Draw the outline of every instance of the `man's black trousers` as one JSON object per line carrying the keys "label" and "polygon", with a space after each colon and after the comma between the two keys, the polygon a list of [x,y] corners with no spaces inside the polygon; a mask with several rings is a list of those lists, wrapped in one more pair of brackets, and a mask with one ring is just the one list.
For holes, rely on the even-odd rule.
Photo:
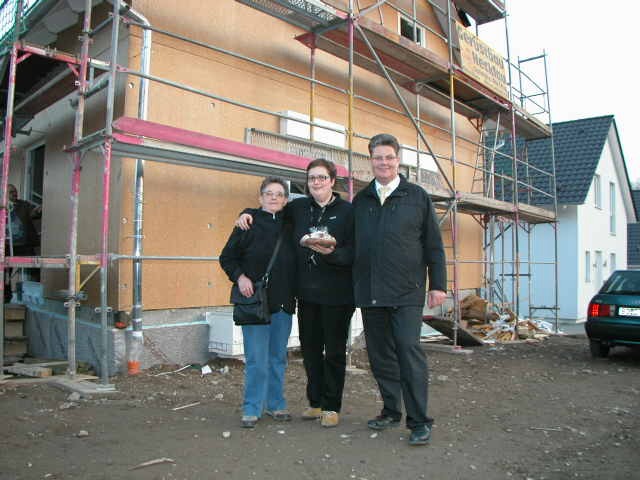
{"label": "man's black trousers", "polygon": [[340,412],[345,378],[346,360],[346,348],[349,324],[354,311],[354,306],[337,306],[317,304],[301,301],[298,310],[299,331],[303,360],[307,376],[307,397],[311,407],[332,411]]}
{"label": "man's black trousers", "polygon": [[422,326],[422,306],[401,306],[399,307],[374,307],[362,309],[368,356],[373,374],[378,384],[384,404],[381,414],[399,420],[402,416],[402,400],[404,399],[407,427],[411,429],[423,425],[431,426],[434,420],[427,416],[428,392],[428,367],[425,354],[420,345],[420,333]]}

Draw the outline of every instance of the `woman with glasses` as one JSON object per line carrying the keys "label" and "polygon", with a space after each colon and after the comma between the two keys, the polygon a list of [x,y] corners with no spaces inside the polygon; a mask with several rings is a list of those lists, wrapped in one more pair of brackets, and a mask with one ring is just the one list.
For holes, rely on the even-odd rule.
{"label": "woman with glasses", "polygon": [[[326,159],[316,159],[309,163],[307,170],[307,190],[310,196],[297,199],[289,203],[285,210],[285,219],[293,223],[293,235],[296,246],[298,317],[302,355],[307,377],[307,397],[309,404],[301,416],[305,419],[319,419],[324,427],[338,426],[342,401],[346,364],[346,349],[350,320],[354,312],[351,267],[353,259],[353,218],[352,205],[333,192],[336,179],[336,166]],[[255,228],[255,220],[243,212],[236,224],[241,228]]]}
{"label": "woman with glasses", "polygon": [[249,209],[253,219],[253,228],[247,232],[235,227],[220,255],[220,264],[231,281],[237,284],[241,294],[249,298],[254,292],[254,282],[260,279],[265,273],[279,237],[283,234],[283,239],[270,274],[268,301],[271,314],[270,325],[242,325],[245,361],[245,384],[242,421],[242,427],[253,429],[263,413],[279,421],[287,421],[291,419],[284,394],[284,380],[287,363],[287,346],[292,324],[292,315],[295,309],[294,285],[295,269],[294,249],[292,244],[290,231],[283,230],[282,210],[288,199],[288,187],[284,180],[274,177],[268,177],[261,183],[259,200],[260,209]]}

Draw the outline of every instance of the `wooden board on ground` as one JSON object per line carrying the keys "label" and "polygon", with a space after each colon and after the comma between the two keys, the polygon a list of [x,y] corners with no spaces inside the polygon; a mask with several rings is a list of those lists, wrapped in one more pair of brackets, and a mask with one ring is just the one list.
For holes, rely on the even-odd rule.
{"label": "wooden board on ground", "polygon": [[16,340],[4,339],[4,352],[5,356],[24,357],[27,353],[27,345],[25,339],[20,340]]}
{"label": "wooden board on ground", "polygon": [[[454,335],[453,324],[452,320],[441,317],[424,316],[423,319],[424,323],[451,339],[453,340]],[[480,339],[467,330],[464,329],[458,325],[458,333],[457,337],[458,345],[465,347],[468,346],[477,346],[482,345],[485,343]]]}
{"label": "wooden board on ground", "polygon": [[23,361],[24,365],[44,367],[65,368],[68,364],[68,360],[45,360],[37,358],[28,358]]}
{"label": "wooden board on ground", "polygon": [[21,376],[41,378],[42,377],[50,377],[53,373],[51,368],[34,365],[28,365],[20,363],[15,364],[10,366],[5,366],[4,369],[6,372]]}
{"label": "wooden board on ground", "polygon": [[[37,383],[55,383],[62,380],[68,377],[65,375],[54,375],[49,377],[33,378],[6,378],[6,376],[4,380],[0,380],[0,384],[21,385],[25,385]],[[80,374],[76,374],[73,380],[77,382],[89,380],[95,380],[99,378],[95,376]]]}
{"label": "wooden board on ground", "polygon": [[24,320],[25,316],[25,306],[21,304],[4,304],[4,319],[8,321],[9,320]]}

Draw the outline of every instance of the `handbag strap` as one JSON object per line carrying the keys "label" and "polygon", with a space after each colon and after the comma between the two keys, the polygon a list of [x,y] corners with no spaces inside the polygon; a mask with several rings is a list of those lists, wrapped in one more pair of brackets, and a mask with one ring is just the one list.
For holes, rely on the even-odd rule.
{"label": "handbag strap", "polygon": [[267,283],[269,278],[270,272],[274,264],[283,239],[284,233],[284,228],[280,233],[275,247],[264,275],[262,276],[263,280]]}

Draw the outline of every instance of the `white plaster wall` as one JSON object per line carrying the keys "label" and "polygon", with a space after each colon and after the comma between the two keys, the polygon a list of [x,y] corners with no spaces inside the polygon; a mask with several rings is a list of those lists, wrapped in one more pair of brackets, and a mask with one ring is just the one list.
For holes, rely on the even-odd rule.
{"label": "white plaster wall", "polygon": [[[559,206],[557,231],[558,235],[558,274],[557,289],[559,311],[557,316],[561,319],[576,319],[578,306],[576,298],[577,282],[577,272],[579,261],[577,254],[578,225],[576,219],[576,213],[577,207],[572,205]],[[553,226],[549,224],[542,224],[534,227],[531,234],[531,251],[529,260],[528,252],[523,254],[524,260],[534,262],[531,266],[531,304],[537,306],[555,306],[555,293],[556,285],[554,281],[555,267],[552,263],[555,259],[554,250],[554,233]],[[539,310],[533,313],[536,317],[553,318],[555,313],[550,310]],[[526,277],[521,288],[521,298],[525,298],[529,295]],[[540,261],[546,264],[535,264]],[[523,271],[527,269],[526,264]]]}
{"label": "white plaster wall", "polygon": [[[553,226],[548,223],[533,226],[529,235],[523,229],[519,229],[520,270],[521,274],[519,290],[519,313],[521,317],[529,317],[529,305],[551,307],[555,305],[555,294],[556,286],[554,280],[555,273],[554,232]],[[578,316],[577,287],[577,271],[578,267],[577,246],[578,230],[576,218],[576,206],[559,206],[558,216],[559,220],[558,231],[558,294],[559,318],[574,320]],[[512,235],[508,233],[504,239],[505,262],[511,262]],[[540,318],[554,318],[553,310],[541,310],[533,311],[533,316]],[[513,297],[510,277],[505,277],[506,292],[509,298]],[[502,251],[500,239],[496,247],[496,256],[499,261]],[[505,263],[505,272],[511,274],[511,263]],[[501,271],[498,265],[497,272]]]}
{"label": "white plaster wall", "polygon": [[[595,173],[600,175],[602,201],[601,208],[595,207],[595,198],[593,182],[588,193],[585,204],[578,207],[578,222],[580,230],[578,247],[579,255],[578,296],[579,320],[586,320],[586,309],[591,298],[601,287],[596,278],[596,251],[602,251],[602,281],[606,280],[611,273],[610,254],[616,253],[616,269],[626,269],[627,218],[621,193],[622,182],[626,182],[626,178],[620,178],[614,165],[613,159],[609,142],[607,142]],[[610,183],[615,184],[616,196],[615,206],[616,212],[616,232],[610,233]],[[585,253],[588,249],[591,253],[591,282],[585,282]]]}

